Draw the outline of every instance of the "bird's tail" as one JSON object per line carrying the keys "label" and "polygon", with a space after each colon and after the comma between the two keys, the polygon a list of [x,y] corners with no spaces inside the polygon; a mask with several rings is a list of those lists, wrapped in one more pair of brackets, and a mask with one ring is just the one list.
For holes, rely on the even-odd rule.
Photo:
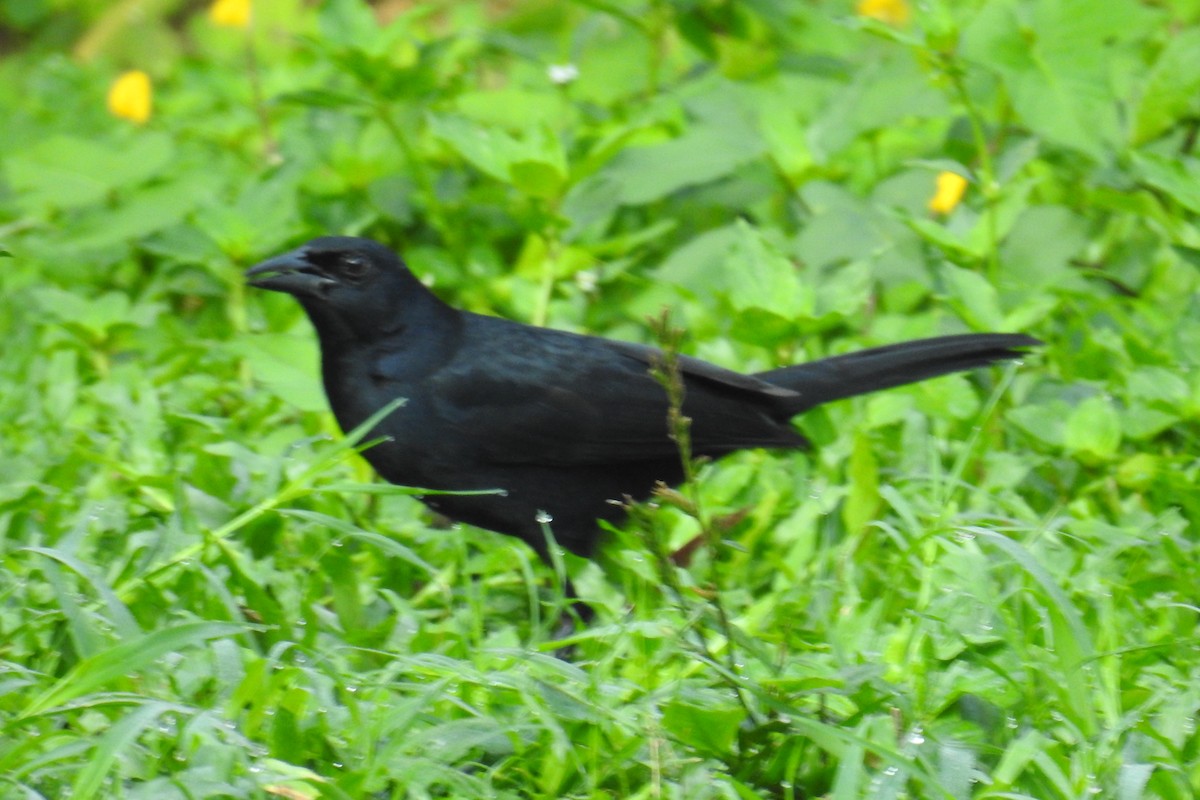
{"label": "bird's tail", "polygon": [[758,373],[754,377],[800,393],[794,413],[799,413],[826,402],[915,382],[950,373],[985,366],[999,361],[1021,358],[1025,349],[1043,344],[1040,340],[1023,334],[992,334],[988,333],[945,336],[894,344]]}

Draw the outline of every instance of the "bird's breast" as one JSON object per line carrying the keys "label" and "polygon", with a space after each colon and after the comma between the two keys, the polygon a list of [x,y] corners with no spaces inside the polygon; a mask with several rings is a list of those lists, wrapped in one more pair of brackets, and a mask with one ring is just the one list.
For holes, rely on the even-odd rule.
{"label": "bird's breast", "polygon": [[401,399],[401,404],[374,426],[362,439],[365,443],[376,439],[383,440],[361,452],[363,456],[382,477],[391,482],[403,485],[431,488],[448,488],[445,461],[452,456],[444,443],[448,440],[441,417],[421,379],[396,376],[390,377],[380,374],[376,363],[366,359],[350,360],[323,365],[325,390],[333,413],[343,431],[349,434],[390,403]]}

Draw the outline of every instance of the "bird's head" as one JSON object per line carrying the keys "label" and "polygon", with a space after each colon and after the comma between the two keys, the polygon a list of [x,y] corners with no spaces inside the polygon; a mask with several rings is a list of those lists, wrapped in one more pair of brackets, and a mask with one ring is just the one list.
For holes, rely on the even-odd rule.
{"label": "bird's head", "polygon": [[394,332],[428,311],[445,308],[408,269],[400,258],[385,246],[365,238],[330,236],[315,239],[297,249],[258,264],[245,272],[250,286],[292,294],[305,308],[321,336],[367,338]]}

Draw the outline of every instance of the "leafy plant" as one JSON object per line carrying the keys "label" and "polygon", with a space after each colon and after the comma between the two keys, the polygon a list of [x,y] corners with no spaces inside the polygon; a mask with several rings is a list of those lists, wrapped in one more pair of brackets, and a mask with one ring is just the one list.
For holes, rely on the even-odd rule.
{"label": "leafy plant", "polygon": [[[1188,2],[977,0],[968,3],[640,2],[256,3],[250,23],[173,0],[145,3],[0,3],[0,256],[0,441],[0,797],[469,797],[1190,798],[1200,791],[1196,614],[1200,396],[1196,134],[1200,13]],[[1048,345],[1020,367],[955,377],[820,409],[798,420],[813,453],[749,453],[696,467],[693,482],[611,535],[603,565],[565,563],[600,620],[574,636],[575,662],[554,658],[555,580],[523,545],[468,528],[442,529],[399,489],[377,483],[325,411],[312,335],[294,304],[243,290],[242,269],[306,238],[326,233],[367,234],[395,246],[422,278],[459,307],[647,342],[664,307],[686,334],[678,349],[746,372],[907,338],[971,329],[1030,331]],[[109,113],[107,87],[126,69],[146,72],[152,93],[145,122]],[[703,535],[687,569],[664,557]]]}

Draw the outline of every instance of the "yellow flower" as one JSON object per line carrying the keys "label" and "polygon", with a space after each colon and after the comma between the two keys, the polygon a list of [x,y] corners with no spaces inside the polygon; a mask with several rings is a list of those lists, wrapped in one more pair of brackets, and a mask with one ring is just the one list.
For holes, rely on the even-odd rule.
{"label": "yellow flower", "polygon": [[906,0],[858,0],[856,11],[860,16],[869,17],[894,26],[903,26],[909,21],[911,14],[910,6]]}
{"label": "yellow flower", "polygon": [[152,103],[152,89],[150,77],[142,70],[132,70],[123,73],[112,83],[107,96],[107,105],[110,112],[117,117],[127,119],[139,124],[146,122],[151,115]]}
{"label": "yellow flower", "polygon": [[968,183],[967,179],[955,172],[943,171],[936,177],[936,189],[928,204],[930,211],[940,214],[948,214],[959,204],[965,192]]}
{"label": "yellow flower", "polygon": [[246,28],[250,25],[251,11],[251,0],[216,0],[210,8],[209,15],[214,24],[226,27]]}

